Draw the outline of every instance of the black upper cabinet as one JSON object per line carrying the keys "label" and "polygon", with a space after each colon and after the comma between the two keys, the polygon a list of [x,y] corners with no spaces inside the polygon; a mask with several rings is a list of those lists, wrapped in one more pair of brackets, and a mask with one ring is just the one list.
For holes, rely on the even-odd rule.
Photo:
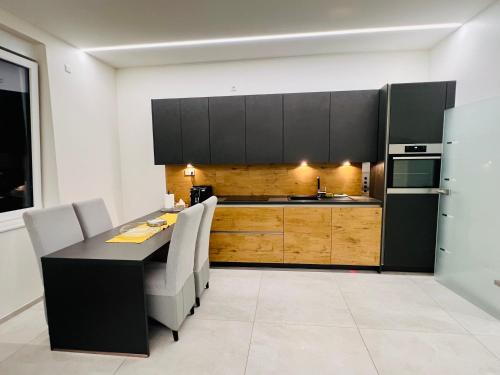
{"label": "black upper cabinet", "polygon": [[208,98],[188,98],[180,100],[181,120],[183,159],[184,163],[191,163],[210,164],[210,144],[209,135],[210,137],[208,106]]}
{"label": "black upper cabinet", "polygon": [[377,142],[379,107],[379,90],[363,90],[361,91],[347,91],[331,92],[331,99],[330,122],[330,162],[336,162],[348,161],[359,162],[377,161]]}
{"label": "black upper cabinet", "polygon": [[379,92],[379,103],[378,126],[378,137],[377,144],[378,142],[377,153],[377,161],[385,161],[386,149],[387,123],[388,117],[388,98],[389,86],[387,83]]}
{"label": "black upper cabinet", "polygon": [[245,163],[245,98],[242,96],[230,96],[226,97],[209,97],[210,138],[211,156],[211,162],[214,164],[241,164]]}
{"label": "black upper cabinet", "polygon": [[283,163],[283,118],[282,95],[254,95],[252,96],[246,96],[246,161],[248,164],[271,163]]}
{"label": "black upper cabinet", "polygon": [[155,164],[179,164],[183,162],[182,157],[182,152],[180,110],[179,99],[154,99],[152,103],[153,135],[154,143],[154,154]]}
{"label": "black upper cabinet", "polygon": [[390,92],[390,111],[389,144],[396,144],[427,143],[442,143],[444,112],[446,106],[446,102],[450,103],[451,98],[447,98],[447,82],[430,82],[426,83],[396,84],[391,85]]}
{"label": "black upper cabinet", "polygon": [[329,141],[330,93],[311,93],[287,94],[283,96],[284,130],[284,162],[289,163],[296,163],[303,160],[320,163],[329,161]]}

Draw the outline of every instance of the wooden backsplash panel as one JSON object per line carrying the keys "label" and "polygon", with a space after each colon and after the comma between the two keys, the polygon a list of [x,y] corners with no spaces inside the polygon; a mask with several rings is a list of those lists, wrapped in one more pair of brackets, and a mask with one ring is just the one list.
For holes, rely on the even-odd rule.
{"label": "wooden backsplash panel", "polygon": [[196,165],[194,177],[184,176],[185,165],[170,165],[165,167],[167,189],[175,194],[176,200],[180,198],[189,204],[189,191],[192,185],[213,185],[215,195],[275,195],[316,194],[316,177],[320,175],[322,188],[326,185],[328,192],[341,193],[352,195],[361,195],[361,164],[354,163],[348,167],[336,164],[314,164],[307,166],[301,166],[284,164],[276,165]]}

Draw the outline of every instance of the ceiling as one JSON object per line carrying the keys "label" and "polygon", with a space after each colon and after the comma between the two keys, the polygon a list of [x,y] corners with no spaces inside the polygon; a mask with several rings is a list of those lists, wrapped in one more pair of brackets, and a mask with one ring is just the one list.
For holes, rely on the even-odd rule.
{"label": "ceiling", "polygon": [[[163,42],[322,31],[378,27],[386,27],[457,22],[462,24],[489,5],[494,0],[186,0],[182,1],[160,0],[0,0],[0,7],[79,48],[97,47],[130,44]],[[224,60],[347,52],[424,49],[431,47],[450,33],[452,29],[441,30],[407,31],[373,34],[364,34],[277,41],[235,43],[197,47],[184,47],[98,52],[90,53],[116,67]]]}

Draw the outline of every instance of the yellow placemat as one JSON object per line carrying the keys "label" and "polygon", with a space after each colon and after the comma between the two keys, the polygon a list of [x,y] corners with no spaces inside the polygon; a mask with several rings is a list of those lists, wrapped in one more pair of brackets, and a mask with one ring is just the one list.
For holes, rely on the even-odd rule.
{"label": "yellow placemat", "polygon": [[150,238],[156,234],[167,228],[171,225],[175,224],[177,218],[177,214],[168,213],[157,217],[166,220],[167,224],[159,227],[151,227],[146,224],[141,224],[106,241],[108,243],[134,243],[138,244],[143,242]]}

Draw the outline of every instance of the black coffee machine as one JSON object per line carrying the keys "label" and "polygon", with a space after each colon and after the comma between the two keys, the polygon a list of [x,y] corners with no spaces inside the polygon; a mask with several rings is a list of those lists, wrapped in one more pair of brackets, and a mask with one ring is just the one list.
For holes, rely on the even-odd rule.
{"label": "black coffee machine", "polygon": [[213,191],[212,186],[208,185],[200,185],[196,186],[192,186],[191,190],[190,191],[190,205],[192,206],[196,204],[204,201],[213,195]]}

